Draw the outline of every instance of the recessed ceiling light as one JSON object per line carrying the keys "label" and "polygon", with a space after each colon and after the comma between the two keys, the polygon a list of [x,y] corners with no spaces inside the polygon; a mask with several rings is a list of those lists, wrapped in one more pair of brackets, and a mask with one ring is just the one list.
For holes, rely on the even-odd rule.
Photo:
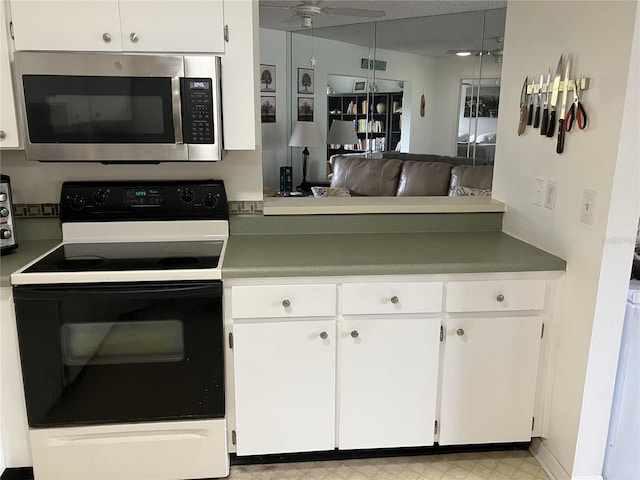
{"label": "recessed ceiling light", "polygon": [[461,52],[456,52],[456,55],[459,56],[463,57],[470,56],[471,54],[471,52],[465,51]]}

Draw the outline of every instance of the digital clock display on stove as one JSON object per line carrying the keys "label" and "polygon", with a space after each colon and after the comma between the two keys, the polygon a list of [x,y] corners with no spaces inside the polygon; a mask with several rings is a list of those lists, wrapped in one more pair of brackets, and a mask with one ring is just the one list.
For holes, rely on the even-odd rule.
{"label": "digital clock display on stove", "polygon": [[129,188],[124,191],[125,195],[124,202],[126,206],[161,206],[163,203],[163,195],[161,189],[153,188]]}

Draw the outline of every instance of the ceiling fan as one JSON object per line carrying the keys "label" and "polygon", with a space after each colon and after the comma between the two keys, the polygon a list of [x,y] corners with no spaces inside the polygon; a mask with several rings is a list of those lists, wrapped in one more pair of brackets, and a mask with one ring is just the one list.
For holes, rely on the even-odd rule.
{"label": "ceiling fan", "polygon": [[337,8],[322,6],[323,0],[300,0],[302,2],[295,5],[285,5],[266,2],[260,2],[260,8],[270,8],[290,10],[292,15],[283,22],[293,21],[299,19],[301,27],[312,27],[313,23],[312,18],[318,15],[328,14],[333,15],[356,16],[360,17],[377,18],[385,16],[385,11],[350,8]]}
{"label": "ceiling fan", "polygon": [[465,49],[453,49],[446,52],[448,54],[454,54],[458,56],[480,56],[485,55],[494,57],[496,63],[500,63],[502,59],[503,53],[503,49],[504,37],[495,37],[491,39],[496,41],[496,48],[491,50]]}

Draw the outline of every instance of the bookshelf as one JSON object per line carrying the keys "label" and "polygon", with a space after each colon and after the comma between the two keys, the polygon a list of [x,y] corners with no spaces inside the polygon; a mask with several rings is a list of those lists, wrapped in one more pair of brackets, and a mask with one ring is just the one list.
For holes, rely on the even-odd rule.
{"label": "bookshelf", "polygon": [[[367,151],[387,151],[395,149],[400,140],[402,125],[402,92],[394,93],[380,93],[369,95],[369,100],[365,94],[330,94],[327,99],[328,111],[327,132],[333,120],[349,120],[353,122],[359,141],[354,149],[346,149],[341,145],[328,145],[327,159],[333,154],[362,152]],[[378,108],[378,104],[384,107]]]}

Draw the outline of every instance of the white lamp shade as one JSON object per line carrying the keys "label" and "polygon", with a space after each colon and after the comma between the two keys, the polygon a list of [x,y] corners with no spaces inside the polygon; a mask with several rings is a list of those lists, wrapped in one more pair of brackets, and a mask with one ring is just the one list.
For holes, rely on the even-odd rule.
{"label": "white lamp shade", "polygon": [[328,144],[341,145],[352,145],[358,143],[358,138],[352,121],[338,120],[333,120],[328,133],[327,142]]}
{"label": "white lamp shade", "polygon": [[323,140],[319,126],[316,122],[312,122],[298,121],[294,128],[288,145],[295,147],[318,147],[326,145]]}

